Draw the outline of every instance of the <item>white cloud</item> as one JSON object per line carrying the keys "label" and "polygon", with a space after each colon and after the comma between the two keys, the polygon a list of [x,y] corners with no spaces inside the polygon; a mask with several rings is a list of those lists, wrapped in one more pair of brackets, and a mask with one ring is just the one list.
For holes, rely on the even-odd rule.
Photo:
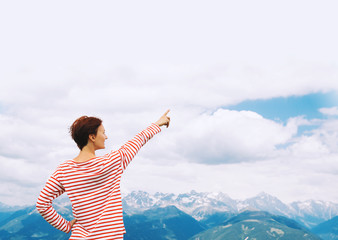
{"label": "white cloud", "polygon": [[296,155],[304,157],[308,157],[314,155],[314,154],[318,156],[325,154],[325,155],[329,154],[329,150],[322,141],[315,136],[301,136],[291,147],[287,148]]}
{"label": "white cloud", "polygon": [[320,121],[320,126],[310,131],[308,135],[303,135],[292,140],[293,144],[289,146],[286,150],[289,152],[290,156],[295,156],[305,158],[310,158],[315,156],[319,159],[322,157],[327,157],[333,154],[337,154],[338,152],[337,148],[338,148],[338,119],[328,119]]}
{"label": "white cloud", "polygon": [[203,114],[193,119],[178,133],[177,142],[178,152],[182,153],[189,161],[194,161],[207,164],[228,163],[242,161],[247,161],[262,160],[274,155],[276,150],[277,145],[284,144],[290,140],[297,132],[298,125],[303,122],[290,119],[287,125],[284,126],[283,123],[278,123],[271,120],[265,119],[260,115],[254,112],[248,111],[232,111],[224,109],[220,109],[212,114]]}
{"label": "white cloud", "polygon": [[1,181],[5,181],[8,183],[15,183],[22,186],[26,186],[32,187],[42,183],[40,182],[44,180],[40,173],[47,171],[51,173],[44,165],[34,163],[30,163],[22,159],[7,158],[0,156],[1,168],[1,173],[0,175]]}
{"label": "white cloud", "polygon": [[310,199],[316,199],[336,202],[338,197],[335,184],[338,179],[338,170],[336,162],[337,155],[332,155],[319,158],[310,158],[312,159],[290,157],[253,162],[245,162],[233,164],[205,165],[205,164],[169,161],[164,165],[158,165],[155,161],[151,161],[141,158],[136,158],[128,168],[122,179],[122,183],[123,191],[142,190],[153,192],[183,193],[188,192],[192,189],[203,192],[224,192],[236,199],[243,199],[254,196],[263,191],[267,192],[277,197],[286,202],[291,202],[297,200],[303,201]]}
{"label": "white cloud", "polygon": [[338,114],[338,107],[333,107],[331,108],[323,108],[319,109],[320,112],[326,115],[333,116],[337,116]]}

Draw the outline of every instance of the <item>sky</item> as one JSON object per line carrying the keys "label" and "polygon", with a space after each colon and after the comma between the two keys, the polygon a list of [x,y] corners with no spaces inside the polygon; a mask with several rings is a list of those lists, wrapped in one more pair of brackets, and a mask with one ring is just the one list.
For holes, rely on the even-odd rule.
{"label": "sky", "polygon": [[195,190],[201,192],[223,192],[235,199],[246,199],[265,191],[287,203],[311,199],[338,202],[338,79],[338,35],[336,30],[338,2],[334,1],[217,1],[85,1],[12,1],[0,2],[0,28],[2,35],[0,42],[0,142],[0,202],[11,205],[33,205],[45,182],[59,164],[76,156],[79,151],[69,134],[69,128],[75,119],[83,115],[101,117],[108,136],[105,149],[98,151],[98,156],[117,149],[136,134],[158,119],[166,110],[170,109],[171,124],[148,142],[141,150],[123,175],[121,185],[123,194],[136,190],[179,194]]}

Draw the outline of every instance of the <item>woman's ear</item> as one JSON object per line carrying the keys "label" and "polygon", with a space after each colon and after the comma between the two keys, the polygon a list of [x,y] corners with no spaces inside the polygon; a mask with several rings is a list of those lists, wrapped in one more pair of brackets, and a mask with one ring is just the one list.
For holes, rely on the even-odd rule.
{"label": "woman's ear", "polygon": [[96,138],[95,134],[91,134],[90,133],[89,138],[92,142],[95,142],[95,136]]}

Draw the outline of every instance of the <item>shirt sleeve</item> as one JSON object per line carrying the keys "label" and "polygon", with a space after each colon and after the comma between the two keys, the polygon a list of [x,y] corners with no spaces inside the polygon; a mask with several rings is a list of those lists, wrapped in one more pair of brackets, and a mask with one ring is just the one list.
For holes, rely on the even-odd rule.
{"label": "shirt sleeve", "polygon": [[70,222],[66,220],[59,214],[55,210],[52,205],[52,201],[59,196],[65,192],[65,190],[61,183],[58,180],[58,170],[56,170],[46,183],[39,196],[37,202],[36,207],[38,211],[46,221],[54,227],[66,233],[69,233],[71,228]]}
{"label": "shirt sleeve", "polygon": [[156,134],[160,132],[162,130],[161,129],[157,124],[153,123],[148,127],[144,130],[139,133],[132,139],[123,145],[118,151],[121,157],[122,161],[122,169],[125,170],[128,165],[142,146]]}

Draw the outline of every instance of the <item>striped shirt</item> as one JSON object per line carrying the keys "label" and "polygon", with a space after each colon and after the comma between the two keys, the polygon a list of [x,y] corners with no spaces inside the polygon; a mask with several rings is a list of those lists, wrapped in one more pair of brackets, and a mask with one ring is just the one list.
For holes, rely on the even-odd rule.
{"label": "striped shirt", "polygon": [[[123,221],[122,200],[121,201],[120,182],[122,173],[139,150],[148,140],[161,131],[160,127],[153,123],[125,144],[118,151],[113,151],[103,156],[90,159],[88,161],[79,163],[72,160],[68,160],[58,166],[56,170],[50,177],[38,198],[36,206],[38,210],[45,220],[58,229],[67,233],[73,230],[70,239],[122,239],[125,232]],[[56,212],[52,205],[52,201],[66,191],[72,204],[73,217],[77,219],[77,221],[70,230],[70,222],[66,220]]]}

